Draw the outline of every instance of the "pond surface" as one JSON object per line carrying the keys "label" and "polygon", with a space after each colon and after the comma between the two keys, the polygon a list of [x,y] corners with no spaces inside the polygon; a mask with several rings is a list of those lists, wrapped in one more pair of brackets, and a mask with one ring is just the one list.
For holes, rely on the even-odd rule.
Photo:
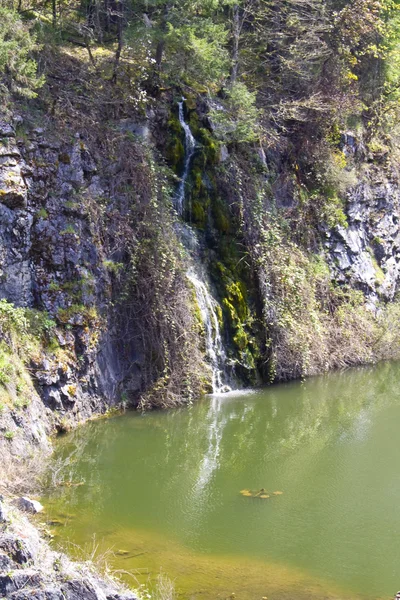
{"label": "pond surface", "polygon": [[[160,569],[174,580],[179,598],[225,599],[235,592],[236,600],[298,598],[391,598],[400,586],[400,364],[385,364],[372,368],[358,369],[271,388],[207,398],[188,409],[143,414],[130,413],[106,420],[93,422],[58,440],[53,466],[57,486],[50,487],[45,498],[46,514],[57,543],[69,541],[88,549],[95,534],[100,553],[112,547],[114,555],[109,557],[112,567],[131,573],[124,576],[135,587],[138,582],[151,586]],[[243,495],[243,490],[250,490],[253,496]]]}

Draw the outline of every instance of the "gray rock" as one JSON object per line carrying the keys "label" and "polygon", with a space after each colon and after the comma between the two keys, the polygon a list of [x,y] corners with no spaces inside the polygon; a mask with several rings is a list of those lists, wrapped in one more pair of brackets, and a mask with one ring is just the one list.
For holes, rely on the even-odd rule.
{"label": "gray rock", "polygon": [[12,137],[16,134],[15,133],[14,129],[11,124],[2,120],[0,122],[0,136],[5,137]]}
{"label": "gray rock", "polygon": [[0,572],[8,572],[16,568],[17,566],[6,554],[0,553]]}
{"label": "gray rock", "polygon": [[64,408],[62,402],[60,393],[58,389],[53,387],[49,388],[45,388],[43,391],[43,400],[44,404],[50,408],[55,411],[63,411]]}
{"label": "gray rock", "polygon": [[15,502],[19,509],[32,514],[36,514],[42,511],[43,511],[44,507],[42,506],[40,502],[31,499],[27,497],[19,497]]}
{"label": "gray rock", "polygon": [[66,600],[99,600],[98,592],[93,585],[89,581],[85,580],[74,580],[68,582],[61,586],[61,589]]}
{"label": "gray rock", "polygon": [[0,535],[0,550],[9,556],[14,561],[19,564],[25,564],[33,559],[33,554],[31,550],[25,541],[13,535],[9,534]]}
{"label": "gray rock", "polygon": [[4,523],[8,521],[8,510],[0,498],[0,523]]}
{"label": "gray rock", "polygon": [[42,579],[41,575],[36,571],[32,569],[24,569],[2,575],[0,573],[0,592],[3,596],[7,596],[14,592],[22,589],[40,586]]}
{"label": "gray rock", "polygon": [[220,162],[225,162],[229,157],[229,153],[227,148],[226,145],[221,145],[220,150]]}
{"label": "gray rock", "polygon": [[129,119],[122,119],[120,122],[120,127],[121,131],[125,132],[129,132],[147,141],[150,137],[150,131],[148,121],[136,122]]}
{"label": "gray rock", "polygon": [[3,157],[20,157],[20,152],[18,148],[15,144],[15,143],[8,142],[8,143],[4,145],[0,145],[0,156]]}
{"label": "gray rock", "polygon": [[107,600],[138,600],[138,596],[133,593],[134,592],[130,592],[128,593],[120,594],[118,593],[110,595],[107,595]]}
{"label": "gray rock", "polygon": [[60,589],[54,588],[47,588],[43,589],[25,590],[20,590],[9,595],[10,600],[64,600],[64,597]]}

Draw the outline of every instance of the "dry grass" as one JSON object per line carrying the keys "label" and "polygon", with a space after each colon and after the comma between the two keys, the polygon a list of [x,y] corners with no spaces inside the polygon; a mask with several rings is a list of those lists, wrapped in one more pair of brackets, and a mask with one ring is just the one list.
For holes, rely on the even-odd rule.
{"label": "dry grass", "polygon": [[0,492],[7,495],[20,494],[35,494],[39,493],[43,486],[44,479],[48,466],[48,460],[43,451],[38,451],[34,453],[28,458],[21,459],[6,453],[7,452],[1,451],[0,478]]}
{"label": "dry grass", "polygon": [[157,578],[157,582],[155,590],[153,596],[154,600],[176,600],[176,594],[174,582],[161,572]]}

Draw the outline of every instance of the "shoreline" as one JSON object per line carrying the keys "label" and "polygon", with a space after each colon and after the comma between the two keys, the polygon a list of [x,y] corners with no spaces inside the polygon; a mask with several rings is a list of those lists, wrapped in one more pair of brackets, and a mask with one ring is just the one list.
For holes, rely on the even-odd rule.
{"label": "shoreline", "polygon": [[13,505],[14,498],[10,497],[0,496],[0,597],[15,600],[62,600],[140,600],[136,593],[128,589],[110,575],[101,575],[94,564],[89,561],[79,562],[69,559],[65,553],[53,550],[38,527],[34,525],[25,513]]}

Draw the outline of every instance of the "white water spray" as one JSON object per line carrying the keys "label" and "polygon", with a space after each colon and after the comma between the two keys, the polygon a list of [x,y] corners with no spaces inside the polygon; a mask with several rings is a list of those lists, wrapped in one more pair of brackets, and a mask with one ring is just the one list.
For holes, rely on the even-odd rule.
{"label": "white water spray", "polygon": [[185,191],[186,182],[189,174],[190,163],[196,148],[196,143],[189,126],[185,121],[184,116],[183,104],[185,103],[183,98],[182,101],[178,103],[179,111],[179,121],[184,131],[185,137],[185,143],[184,147],[185,151],[184,158],[184,170],[176,194],[176,209],[178,214],[182,216],[184,207]]}
{"label": "white water spray", "polygon": [[[231,390],[224,383],[224,368],[226,361],[226,355],[222,341],[217,311],[218,304],[211,294],[205,278],[201,274],[201,269],[193,267],[188,271],[187,275],[193,286],[204,326],[205,334],[206,354],[212,370],[212,388],[214,395]],[[183,107],[184,99],[178,103],[179,109],[179,120],[185,134],[184,171],[176,195],[176,210],[182,216],[184,207],[186,182],[188,178],[191,160],[197,145],[189,126],[185,121]],[[194,230],[186,224],[182,224],[180,228],[180,235],[182,242],[195,262],[200,260],[197,251],[199,243],[197,236]]]}
{"label": "white water spray", "polygon": [[229,387],[223,383],[223,374],[224,376],[223,366],[226,361],[226,356],[222,340],[218,318],[216,310],[218,305],[210,293],[205,283],[195,274],[193,270],[190,270],[187,275],[193,285],[205,330],[206,353],[211,365],[212,373],[212,385],[213,393],[220,393],[229,391]]}

